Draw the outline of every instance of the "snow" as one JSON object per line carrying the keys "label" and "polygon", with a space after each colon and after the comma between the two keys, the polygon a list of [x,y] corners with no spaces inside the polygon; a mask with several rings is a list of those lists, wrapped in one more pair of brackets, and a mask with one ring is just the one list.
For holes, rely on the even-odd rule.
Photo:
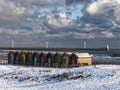
{"label": "snow", "polygon": [[120,90],[120,65],[102,65],[90,66],[74,68],[49,68],[37,67],[19,66],[4,64],[0,64],[0,90]]}
{"label": "snow", "polygon": [[79,58],[84,57],[91,57],[89,53],[75,53]]}

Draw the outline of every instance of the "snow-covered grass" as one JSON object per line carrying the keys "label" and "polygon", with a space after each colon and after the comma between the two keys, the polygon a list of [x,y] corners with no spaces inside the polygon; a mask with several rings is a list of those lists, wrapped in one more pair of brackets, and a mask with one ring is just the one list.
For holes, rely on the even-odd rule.
{"label": "snow-covered grass", "polygon": [[0,90],[120,90],[120,65],[102,65],[90,66],[75,68],[49,68],[35,67],[31,67],[17,66],[4,64],[3,66],[1,63],[0,68]]}

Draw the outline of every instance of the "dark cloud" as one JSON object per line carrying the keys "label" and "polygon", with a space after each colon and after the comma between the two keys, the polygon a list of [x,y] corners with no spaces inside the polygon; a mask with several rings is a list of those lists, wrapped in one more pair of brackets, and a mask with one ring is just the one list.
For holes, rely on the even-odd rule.
{"label": "dark cloud", "polygon": [[[1,7],[0,14],[0,37],[3,42],[2,38],[3,39],[4,37],[6,41],[13,39],[22,43],[25,42],[30,44],[31,40],[37,44],[32,44],[35,46],[39,45],[38,44],[38,43],[43,42],[47,40],[52,42],[54,43],[56,42],[62,45],[57,41],[64,42],[61,44],[67,46],[66,41],[68,41],[68,43],[72,43],[71,40],[72,40],[76,41],[74,43],[78,42],[80,40],[87,40],[90,42],[89,40],[98,39],[109,39],[113,40],[114,38],[118,38],[119,40],[120,36],[119,34],[120,32],[120,17],[119,15],[120,11],[119,6],[120,8],[120,2],[117,0],[62,0],[64,1],[58,0],[8,0],[0,0],[0,9]],[[77,43],[77,45],[73,44],[70,46],[79,46],[80,43]]]}
{"label": "dark cloud", "polygon": [[69,5],[77,3],[88,3],[92,1],[90,0],[66,0],[66,5]]}

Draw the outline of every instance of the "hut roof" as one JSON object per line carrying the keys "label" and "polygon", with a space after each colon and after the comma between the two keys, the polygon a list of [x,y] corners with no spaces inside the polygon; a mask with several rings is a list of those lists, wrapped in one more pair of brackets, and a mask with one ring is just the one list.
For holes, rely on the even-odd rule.
{"label": "hut roof", "polygon": [[92,56],[88,53],[75,53],[75,54],[78,58],[85,57],[90,57]]}

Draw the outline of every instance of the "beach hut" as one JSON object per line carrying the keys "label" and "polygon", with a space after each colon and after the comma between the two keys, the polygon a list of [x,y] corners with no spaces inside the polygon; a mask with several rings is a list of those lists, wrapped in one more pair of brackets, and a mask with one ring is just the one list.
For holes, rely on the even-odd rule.
{"label": "beach hut", "polygon": [[70,55],[70,62],[69,63],[70,67],[75,67],[77,64],[77,60],[78,58],[76,54],[72,53],[72,55]]}
{"label": "beach hut", "polygon": [[61,65],[61,55],[56,52],[56,55],[55,53],[53,60],[54,58],[53,63],[53,67],[60,67]]}
{"label": "beach hut", "polygon": [[8,64],[14,64],[14,52],[9,52],[8,55]]}
{"label": "beach hut", "polygon": [[66,53],[64,53],[61,57],[61,67],[69,67],[69,63],[70,59],[68,54]]}
{"label": "beach hut", "polygon": [[92,58],[89,53],[76,53],[74,54],[78,57],[77,62],[78,67],[79,66],[84,65],[91,65],[92,63]]}
{"label": "beach hut", "polygon": [[14,57],[14,64],[19,65],[20,63],[20,53],[19,52],[15,52]]}
{"label": "beach hut", "polygon": [[34,64],[33,63],[33,59],[32,55],[34,55],[30,52],[29,51],[26,55],[26,60],[25,64],[28,65],[33,66]]}
{"label": "beach hut", "polygon": [[49,52],[46,56],[45,66],[51,67],[53,62],[53,55]]}
{"label": "beach hut", "polygon": [[46,60],[46,56],[42,51],[39,56],[39,61],[40,59],[39,64],[40,66],[44,66]]}
{"label": "beach hut", "polygon": [[38,65],[39,59],[39,54],[36,52],[34,52],[33,57],[33,64],[34,66],[38,66],[39,64]]}
{"label": "beach hut", "polygon": [[26,53],[22,52],[21,51],[20,58],[20,63],[21,65],[25,65],[26,59]]}

